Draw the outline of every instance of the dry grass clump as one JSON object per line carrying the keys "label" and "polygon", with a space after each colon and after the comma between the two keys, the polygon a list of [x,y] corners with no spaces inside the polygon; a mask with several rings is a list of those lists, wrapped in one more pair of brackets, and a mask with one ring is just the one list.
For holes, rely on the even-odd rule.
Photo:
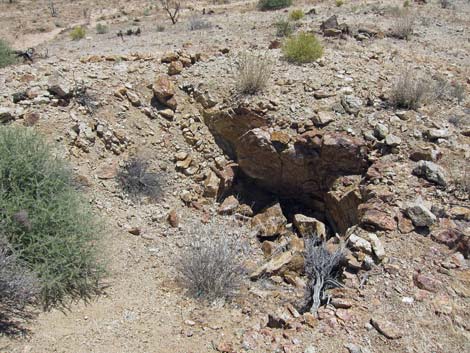
{"label": "dry grass clump", "polygon": [[179,273],[181,282],[191,296],[211,301],[220,298],[224,299],[233,297],[237,292],[240,286],[243,272],[242,261],[242,248],[240,245],[241,237],[245,231],[245,227],[235,224],[228,226],[214,222],[206,224],[197,223],[189,225],[187,239],[190,239],[190,243],[178,260],[177,269]]}
{"label": "dry grass clump", "polygon": [[109,29],[105,24],[99,23],[96,26],[96,33],[99,34],[105,34],[109,32]]}
{"label": "dry grass clump", "polygon": [[188,26],[189,30],[193,31],[198,30],[208,29],[212,27],[212,24],[204,19],[198,16],[191,16],[189,20]]}
{"label": "dry grass clump", "polygon": [[323,55],[323,48],[321,44],[313,34],[302,32],[287,39],[284,44],[282,50],[285,57],[289,62],[300,63],[307,63],[315,61]]}
{"label": "dry grass clump", "polygon": [[0,333],[15,334],[17,330],[15,326],[15,321],[19,318],[24,318],[29,315],[25,307],[26,305],[34,302],[39,293],[40,287],[37,277],[27,269],[25,264],[14,254],[12,248],[8,243],[5,236],[0,235]]}
{"label": "dry grass clump", "polygon": [[287,37],[291,35],[295,30],[297,25],[288,20],[282,19],[284,18],[280,18],[275,22],[276,32],[276,36],[279,37]]}
{"label": "dry grass clump", "polygon": [[237,61],[237,88],[240,93],[245,94],[255,94],[263,89],[267,86],[273,70],[274,63],[267,53],[261,54],[256,54],[245,52],[240,54]]}
{"label": "dry grass clump", "polygon": [[139,156],[140,157],[134,157],[128,160],[120,170],[117,175],[117,180],[125,192],[134,200],[138,200],[143,197],[148,197],[149,199],[154,201],[160,199],[163,194],[161,176],[156,173],[149,171],[150,162],[144,158]]}
{"label": "dry grass clump", "polygon": [[401,13],[395,20],[390,32],[390,35],[395,38],[407,40],[412,36],[414,28],[414,19],[410,13],[407,11]]}
{"label": "dry grass clump", "polygon": [[433,81],[426,78],[410,69],[406,69],[397,79],[392,89],[390,98],[392,105],[398,108],[412,109],[416,109],[430,100],[432,96],[435,87]]}
{"label": "dry grass clump", "polygon": [[7,42],[2,39],[0,39],[0,68],[1,68],[5,67],[14,63],[16,59],[14,54]]}

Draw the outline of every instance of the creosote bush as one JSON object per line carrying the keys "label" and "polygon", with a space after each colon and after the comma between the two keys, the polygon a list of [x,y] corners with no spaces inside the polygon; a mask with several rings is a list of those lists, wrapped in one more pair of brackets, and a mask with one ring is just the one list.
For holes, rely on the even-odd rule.
{"label": "creosote bush", "polygon": [[289,62],[299,63],[307,63],[315,61],[323,55],[323,48],[321,44],[313,34],[303,32],[286,39],[282,49],[284,56]]}
{"label": "creosote bush", "polygon": [[59,304],[64,304],[70,299],[87,299],[100,292],[103,267],[97,260],[99,225],[88,203],[74,186],[70,169],[59,158],[55,157],[51,148],[37,133],[30,129],[13,127],[0,127],[0,205],[1,231],[10,245],[12,251],[27,268],[37,275],[39,286],[39,299],[44,308]]}
{"label": "creosote bush", "polygon": [[303,19],[305,15],[304,11],[300,9],[296,9],[292,11],[291,11],[289,15],[289,19],[293,21],[297,21]]}
{"label": "creosote bush", "polygon": [[240,245],[242,234],[246,231],[244,227],[237,224],[229,227],[218,223],[213,222],[206,224],[190,224],[188,238],[190,243],[178,260],[177,268],[180,276],[181,284],[188,290],[188,294],[196,298],[204,299],[210,301],[220,298],[231,298],[236,294],[240,286],[243,272],[242,261],[242,248]]}
{"label": "creosote bush", "polygon": [[163,194],[161,183],[161,176],[156,173],[149,171],[150,163],[149,161],[142,157],[138,156],[139,157],[134,157],[128,160],[120,170],[117,175],[117,179],[123,190],[128,194],[130,198],[136,201],[143,197],[148,197],[150,200],[155,201],[159,199]]}
{"label": "creosote bush", "polygon": [[12,50],[9,46],[7,42],[2,39],[0,39],[0,68],[2,68],[12,64],[15,63],[16,58]]}
{"label": "creosote bush", "polygon": [[261,54],[256,54],[245,52],[240,54],[237,61],[237,88],[240,93],[245,94],[255,94],[266,87],[272,74],[274,63],[267,53]]}
{"label": "creosote bush", "polygon": [[86,34],[86,30],[82,26],[78,26],[74,28],[73,28],[70,34],[71,39],[76,41],[84,38]]}
{"label": "creosote bush", "polygon": [[261,10],[265,11],[272,10],[276,10],[288,7],[292,5],[292,0],[259,0],[258,3],[258,8]]}

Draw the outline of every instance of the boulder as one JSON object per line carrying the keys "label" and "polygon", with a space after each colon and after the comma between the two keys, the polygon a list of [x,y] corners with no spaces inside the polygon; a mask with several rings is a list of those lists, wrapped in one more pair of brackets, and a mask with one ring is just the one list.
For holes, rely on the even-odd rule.
{"label": "boulder", "polygon": [[437,219],[435,215],[428,209],[423,205],[419,203],[414,203],[416,204],[409,205],[406,210],[406,213],[413,223],[414,226],[419,227],[430,227]]}
{"label": "boulder", "polygon": [[307,238],[314,236],[326,241],[326,228],[324,223],[312,217],[308,217],[304,215],[300,214],[296,214],[294,217],[293,222],[296,228],[301,236]]}
{"label": "boulder", "polygon": [[183,70],[183,65],[180,60],[171,62],[169,66],[168,67],[168,74],[171,75],[175,75],[180,74]]}
{"label": "boulder", "polygon": [[159,75],[156,79],[152,87],[154,95],[154,97],[158,102],[164,106],[168,107],[173,110],[177,109],[176,108],[176,100],[174,99],[175,91],[174,84],[167,75]]}
{"label": "boulder", "polygon": [[232,195],[225,199],[219,207],[218,209],[218,213],[221,214],[231,215],[232,214],[236,211],[239,205],[239,201]]}
{"label": "boulder", "polygon": [[420,160],[416,166],[413,170],[413,174],[419,177],[421,177],[431,182],[441,186],[446,186],[447,184],[445,173],[443,169],[435,163],[428,161]]}
{"label": "boulder", "polygon": [[216,174],[212,171],[209,171],[204,182],[204,196],[206,197],[210,197],[212,198],[217,196],[219,188],[220,180]]}
{"label": "boulder", "polygon": [[285,230],[285,225],[287,224],[287,220],[283,213],[279,203],[277,203],[265,209],[260,213],[255,216],[252,220],[251,225],[255,230],[257,235],[262,238],[278,236]]}

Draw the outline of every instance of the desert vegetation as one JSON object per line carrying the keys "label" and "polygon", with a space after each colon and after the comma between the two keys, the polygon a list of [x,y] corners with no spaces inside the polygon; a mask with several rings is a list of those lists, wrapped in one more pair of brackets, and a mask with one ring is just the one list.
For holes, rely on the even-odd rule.
{"label": "desert vegetation", "polygon": [[287,60],[291,62],[300,64],[312,62],[320,58],[323,54],[323,48],[321,44],[316,37],[312,34],[302,32],[286,39],[282,49],[284,55]]}
{"label": "desert vegetation", "polygon": [[[99,227],[87,203],[73,186],[70,170],[63,162],[54,156],[50,146],[46,144],[38,134],[24,128],[2,127],[0,131],[0,180],[2,220],[1,229],[13,257],[19,261],[37,277],[39,289],[38,299],[45,309],[58,304],[66,304],[70,299],[82,298],[87,299],[99,292],[103,269],[97,258],[97,254]],[[2,253],[8,252],[5,247]]]}
{"label": "desert vegetation", "polygon": [[259,54],[255,54],[244,52],[237,57],[237,73],[236,71],[237,79],[237,88],[240,93],[245,94],[255,94],[266,88],[273,70],[273,60],[269,57],[267,53]]}
{"label": "desert vegetation", "polygon": [[0,40],[0,68],[2,68],[12,64],[15,62],[15,57],[10,47],[7,42],[1,39]]}

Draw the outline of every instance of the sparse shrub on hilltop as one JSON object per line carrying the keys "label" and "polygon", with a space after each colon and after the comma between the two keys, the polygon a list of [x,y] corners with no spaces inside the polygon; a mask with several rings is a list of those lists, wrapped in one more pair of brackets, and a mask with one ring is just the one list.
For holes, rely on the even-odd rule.
{"label": "sparse shrub on hilltop", "polygon": [[15,62],[15,56],[8,44],[7,42],[2,39],[0,39],[0,68],[2,68],[12,64]]}
{"label": "sparse shrub on hilltop", "polygon": [[307,63],[315,61],[323,55],[323,48],[321,44],[313,34],[303,32],[286,39],[284,44],[282,50],[285,57],[288,61],[296,63]]}
{"label": "sparse shrub on hilltop", "polygon": [[297,21],[303,18],[304,18],[305,14],[303,10],[299,9],[294,9],[289,15],[289,19],[293,21]]}
{"label": "sparse shrub on hilltop", "polygon": [[270,10],[276,10],[288,7],[292,5],[292,0],[259,0],[258,4],[258,8],[261,10],[265,11]]}
{"label": "sparse shrub on hilltop", "polygon": [[245,52],[238,57],[237,64],[237,87],[240,93],[247,94],[254,94],[264,89],[268,83],[273,70],[273,61],[269,58],[267,53],[261,54],[254,54]]}
{"label": "sparse shrub on hilltop", "polygon": [[30,129],[14,127],[1,127],[0,132],[0,203],[1,231],[20,261],[38,276],[39,288],[39,300],[45,308],[64,303],[70,298],[75,299],[80,298],[87,299],[99,292],[103,269],[97,260],[97,237],[100,229],[88,203],[74,187],[70,170],[59,158],[55,157],[49,145],[45,143],[39,135]]}
{"label": "sparse shrub on hilltop", "polygon": [[86,30],[82,26],[78,26],[74,28],[73,28],[71,32],[70,31],[70,36],[72,40],[76,41],[80,40],[84,38],[86,34]]}

